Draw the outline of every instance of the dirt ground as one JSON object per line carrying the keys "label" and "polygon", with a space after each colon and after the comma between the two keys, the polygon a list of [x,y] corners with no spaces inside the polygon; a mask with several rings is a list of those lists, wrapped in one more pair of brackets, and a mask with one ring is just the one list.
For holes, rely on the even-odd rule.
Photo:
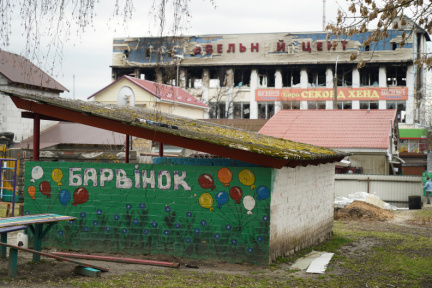
{"label": "dirt ground", "polygon": [[[38,263],[32,262],[32,254],[24,252],[19,252],[18,259],[18,278],[13,280],[8,277],[8,260],[0,260],[0,287],[52,287],[61,280],[68,279],[78,279],[85,276],[77,275],[74,271],[77,264],[59,261],[42,256],[42,261]],[[430,224],[422,225],[414,220],[413,213],[417,210],[399,210],[393,211],[385,210],[363,202],[356,201],[350,205],[335,211],[335,219],[350,223],[354,226],[366,229],[385,231],[393,231],[397,229],[403,232],[423,233],[419,226],[424,228],[426,233],[432,234],[432,228]],[[124,257],[180,263],[180,271],[186,272],[191,271],[203,273],[212,272],[230,274],[247,274],[254,272],[269,276],[278,277],[280,272],[268,268],[249,265],[235,264],[223,262],[201,261],[191,261],[170,256],[148,256],[108,255],[111,256]],[[170,271],[172,268],[135,264],[130,264],[102,261],[75,259],[79,261],[108,268],[110,272],[102,273],[102,277],[111,277],[131,272],[142,273],[150,269]],[[348,245],[343,248],[345,254],[356,254],[367,253],[374,244],[370,239],[357,241],[355,245]],[[301,270],[294,273],[296,277],[314,278],[319,277],[315,274],[309,274]],[[8,243],[16,243],[17,232],[9,234]],[[287,270],[292,263],[278,264],[280,269]],[[422,209],[432,209],[432,205],[428,205]],[[337,274],[338,270],[332,272]],[[193,266],[197,268],[187,268]],[[55,252],[51,250],[46,252]]]}

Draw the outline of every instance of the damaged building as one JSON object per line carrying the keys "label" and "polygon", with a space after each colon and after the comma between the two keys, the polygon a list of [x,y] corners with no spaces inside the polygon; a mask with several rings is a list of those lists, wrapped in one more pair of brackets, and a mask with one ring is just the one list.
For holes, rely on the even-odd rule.
{"label": "damaged building", "polygon": [[[327,32],[300,32],[206,35],[170,37],[114,38],[113,49],[112,75],[113,81],[124,75],[132,74],[142,79],[180,86],[210,107],[204,118],[255,119],[269,119],[280,109],[333,109],[336,104],[338,109],[397,109],[397,122],[405,129],[418,128],[414,125],[424,125],[424,100],[426,88],[426,80],[424,68],[414,63],[427,51],[426,44],[430,39],[428,33],[406,17],[407,24],[398,30],[387,30],[389,36],[369,45],[363,43],[372,32],[347,36],[332,35]],[[414,31],[406,42],[401,45],[402,34],[412,30],[413,26]],[[361,61],[366,61],[366,65],[359,69],[357,65]],[[352,61],[352,54],[358,55],[356,59]]]}

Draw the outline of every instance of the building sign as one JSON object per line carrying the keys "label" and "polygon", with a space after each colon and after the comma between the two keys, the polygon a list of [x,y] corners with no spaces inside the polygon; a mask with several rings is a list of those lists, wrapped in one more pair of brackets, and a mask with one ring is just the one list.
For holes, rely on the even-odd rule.
{"label": "building sign", "polygon": [[[334,88],[306,88],[308,89],[296,88],[272,89],[266,88],[268,89],[256,89],[255,96],[255,101],[329,101],[333,100],[334,94]],[[337,88],[337,100],[341,101],[364,100],[408,100],[408,87],[398,87],[396,88]]]}

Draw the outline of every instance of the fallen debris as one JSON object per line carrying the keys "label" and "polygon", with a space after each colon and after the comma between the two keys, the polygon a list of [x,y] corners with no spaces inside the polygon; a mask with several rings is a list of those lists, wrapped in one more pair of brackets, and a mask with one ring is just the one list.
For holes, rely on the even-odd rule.
{"label": "fallen debris", "polygon": [[334,219],[339,220],[350,220],[371,221],[387,221],[393,219],[395,216],[394,212],[389,210],[380,208],[374,205],[361,201],[353,201],[351,204],[341,209],[337,209],[334,214]]}
{"label": "fallen debris", "polygon": [[319,256],[319,257],[312,261],[312,263],[311,263],[306,271],[308,273],[312,273],[323,274],[325,271],[330,261],[334,254],[335,253],[323,253],[323,254]]}

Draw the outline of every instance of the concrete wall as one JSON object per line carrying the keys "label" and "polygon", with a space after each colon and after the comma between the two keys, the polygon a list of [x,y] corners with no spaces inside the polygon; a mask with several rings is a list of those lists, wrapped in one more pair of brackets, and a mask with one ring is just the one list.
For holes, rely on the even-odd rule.
{"label": "concrete wall", "polygon": [[185,159],[180,158],[173,160],[162,158],[159,165],[143,164],[82,163],[60,162],[26,162],[25,177],[25,214],[37,214],[47,212],[78,217],[77,221],[59,224],[53,227],[43,242],[47,246],[91,252],[102,252],[140,254],[167,254],[182,257],[202,259],[218,259],[233,262],[244,262],[265,265],[278,256],[286,255],[327,239],[331,233],[333,220],[334,176],[334,164],[315,166],[277,169],[249,166],[236,166],[245,164],[219,159]]}
{"label": "concrete wall", "polygon": [[280,256],[286,256],[302,249],[321,242],[329,238],[332,232],[333,220],[334,180],[334,164],[325,164],[325,165],[290,168],[283,168],[279,170],[274,170],[275,178],[272,189],[271,210],[270,241],[270,261]]}
{"label": "concrete wall", "polygon": [[389,165],[387,157],[384,155],[369,155],[357,154],[355,155],[349,156],[349,161],[351,162],[350,167],[362,167],[362,174],[378,174],[389,175]]}

